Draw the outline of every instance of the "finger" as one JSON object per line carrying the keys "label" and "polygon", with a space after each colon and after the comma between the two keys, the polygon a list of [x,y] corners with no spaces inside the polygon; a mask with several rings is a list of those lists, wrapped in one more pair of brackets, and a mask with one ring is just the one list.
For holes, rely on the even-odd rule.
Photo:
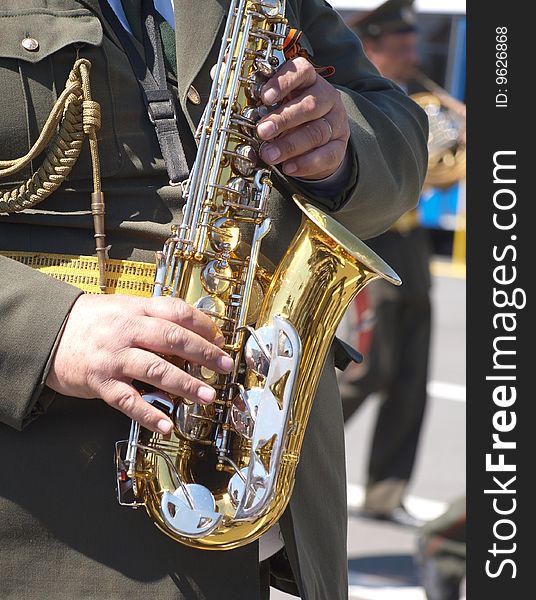
{"label": "finger", "polygon": [[171,432],[173,425],[171,420],[159,410],[147,403],[133,386],[123,381],[114,380],[108,382],[101,387],[100,394],[101,398],[109,405],[123,413],[138,422],[144,427],[154,432],[159,432],[166,435]]}
{"label": "finger", "polygon": [[323,84],[318,82],[300,95],[281,106],[262,119],[257,126],[257,134],[263,140],[268,141],[285,132],[306,123],[317,119],[328,113],[332,108],[337,97],[337,91],[327,84],[332,91],[326,90]]}
{"label": "finger", "polygon": [[324,178],[334,173],[341,164],[344,158],[346,151],[346,141],[340,140],[333,140],[327,144],[321,147],[288,161],[283,164],[283,170],[286,174],[301,178],[320,179]]}
{"label": "finger", "polygon": [[[219,79],[218,83],[221,84],[223,80],[224,72],[225,74],[226,62],[222,63],[222,66],[219,73]],[[215,65],[211,68],[210,75],[212,80],[214,80],[216,73],[217,65]]]}
{"label": "finger", "polygon": [[130,349],[123,354],[122,372],[124,376],[146,383],[174,395],[179,396],[198,403],[208,404],[214,401],[216,393],[212,387],[193,377],[181,369],[157,355],[141,349]]}
{"label": "finger", "polygon": [[284,99],[288,94],[297,89],[308,87],[314,84],[318,76],[312,64],[306,59],[302,57],[298,57],[285,63],[277,72],[263,87],[261,93],[261,98],[264,104],[270,106]]}
{"label": "finger", "polygon": [[271,164],[275,164],[286,161],[291,158],[299,156],[309,151],[324,145],[330,141],[332,136],[332,128],[326,118],[322,117],[305,124],[290,131],[270,143],[266,143],[261,146],[261,156],[266,163]]}
{"label": "finger", "polygon": [[329,141],[337,139],[341,139],[346,142],[347,142],[350,136],[350,131],[347,111],[341,101],[335,103],[335,105],[328,113],[323,116],[330,124],[332,131],[331,139]]}
{"label": "finger", "polygon": [[[226,66],[226,62],[228,59],[228,53],[226,53],[224,58],[224,62],[222,62],[222,65],[220,70],[219,83],[221,83],[223,75],[225,71]],[[210,71],[210,75],[212,80],[214,80],[216,74],[217,64],[214,64]]]}
{"label": "finger", "polygon": [[167,320],[186,328],[196,333],[207,340],[219,346],[223,345],[224,339],[220,329],[215,324],[212,319],[182,300],[177,298],[167,297],[156,297],[145,300],[144,311],[145,316],[155,317]]}
{"label": "finger", "polygon": [[203,366],[220,373],[230,373],[235,365],[233,359],[225,352],[199,335],[183,327],[162,319],[151,317],[140,317],[134,328],[130,332],[130,343],[139,347],[153,352],[178,356],[194,364]]}

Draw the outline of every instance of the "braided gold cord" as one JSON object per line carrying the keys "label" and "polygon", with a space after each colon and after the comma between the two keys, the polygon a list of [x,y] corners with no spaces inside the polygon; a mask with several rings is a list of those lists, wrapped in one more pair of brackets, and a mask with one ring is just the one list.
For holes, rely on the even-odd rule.
{"label": "braided gold cord", "polygon": [[68,81],[65,89],[56,102],[38,138],[32,147],[26,155],[17,159],[5,161],[0,160],[0,177],[5,177],[19,170],[40,154],[49,142],[55,132],[55,126],[60,121],[66,105],[67,99],[79,86],[75,83]]}
{"label": "braided gold cord", "polygon": [[[95,232],[96,248],[100,271],[100,288],[105,291],[105,270],[106,252],[104,226],[104,197],[101,186],[101,178],[97,139],[97,132],[101,126],[100,105],[91,98],[89,75],[91,64],[87,59],[78,59],[73,66],[64,90],[53,107],[37,140],[26,155],[17,159],[0,161],[0,178],[10,176],[23,168],[49,147],[41,165],[27,181],[0,194],[0,213],[13,213],[32,208],[56,191],[70,173],[80,155],[85,138],[88,137],[93,173],[93,192],[91,196],[91,207]],[[51,141],[58,129],[55,139]]]}
{"label": "braided gold cord", "polygon": [[[52,194],[60,186],[71,171],[82,150],[83,142],[86,135],[95,136],[100,124],[100,108],[97,102],[87,100],[89,87],[83,83],[88,77],[90,65],[88,60],[80,59],[73,66],[65,89],[58,99],[49,116],[38,139],[26,155],[18,159],[7,161],[0,161],[0,178],[9,176],[23,168],[41,152],[53,136],[59,123],[60,126],[57,136],[51,145],[40,167],[26,182],[2,193],[0,197],[0,212],[11,213],[31,208]],[[100,182],[100,172],[96,174]]]}
{"label": "braided gold cord", "polygon": [[80,103],[74,98],[66,106],[58,137],[46,155],[41,166],[37,170],[26,182],[3,193],[0,199],[0,211],[10,213],[22,211],[33,207],[45,199],[60,186],[71,171],[82,150],[84,135],[82,127],[82,112],[79,108]]}

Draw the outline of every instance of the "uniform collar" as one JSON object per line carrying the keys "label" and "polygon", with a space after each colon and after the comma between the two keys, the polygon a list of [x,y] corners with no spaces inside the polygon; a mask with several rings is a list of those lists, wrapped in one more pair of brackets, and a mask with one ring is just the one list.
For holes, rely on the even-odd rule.
{"label": "uniform collar", "polygon": [[184,100],[189,87],[203,67],[213,45],[220,42],[218,35],[223,19],[227,16],[230,0],[175,0],[175,23],[176,45],[178,61],[178,85],[180,97]]}
{"label": "uniform collar", "polygon": [[[228,13],[230,0],[174,0],[175,29],[178,64],[178,87],[180,99],[184,101],[189,87],[203,66],[214,43],[219,43],[218,35],[222,21]],[[77,0],[83,5],[99,16],[108,35],[118,47],[122,47],[111,27],[103,17],[99,4],[99,0]]]}

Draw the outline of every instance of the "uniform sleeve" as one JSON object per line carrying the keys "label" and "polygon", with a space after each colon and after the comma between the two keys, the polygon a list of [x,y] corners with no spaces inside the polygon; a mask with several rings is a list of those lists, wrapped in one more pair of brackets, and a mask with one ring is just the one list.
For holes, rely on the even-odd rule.
{"label": "uniform sleeve", "polygon": [[13,260],[0,256],[0,421],[17,429],[21,429],[34,418],[45,411],[51,400],[52,393],[44,384],[57,339],[72,306],[81,291],[71,286],[55,280]]}
{"label": "uniform sleeve", "polygon": [[428,122],[425,113],[394,83],[382,77],[366,57],[360,41],[330,6],[322,0],[304,0],[298,3],[300,26],[313,52],[312,60],[315,64],[335,67],[335,74],[328,79],[340,92],[348,113],[351,132],[350,145],[351,174],[346,186],[332,197],[308,195],[312,200],[334,213],[334,217],[356,235],[364,239],[383,233],[403,213],[416,206],[427,169]]}

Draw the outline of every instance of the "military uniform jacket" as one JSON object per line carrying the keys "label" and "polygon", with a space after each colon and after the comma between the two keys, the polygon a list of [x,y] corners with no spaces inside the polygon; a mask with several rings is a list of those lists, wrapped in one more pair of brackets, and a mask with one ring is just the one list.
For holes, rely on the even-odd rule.
{"label": "military uniform jacket", "polygon": [[[0,451],[3,461],[0,477],[0,597],[12,599],[52,598],[59,600],[90,598],[116,600],[140,597],[254,600],[258,593],[257,543],[232,552],[200,552],[181,546],[160,533],[142,510],[132,511],[116,505],[112,459],[114,442],[127,436],[129,419],[100,402],[54,396],[43,383],[58,334],[80,291],[0,256]],[[106,225],[111,258],[151,261],[179,217],[180,197],[176,187],[169,186],[154,130],[148,119],[128,58],[95,0],[8,0],[0,5],[0,161],[22,156],[35,140],[78,54],[92,61],[92,95],[101,104],[103,121],[99,136],[104,191],[107,197]],[[291,24],[304,31],[303,42],[316,63],[337,68],[331,81],[340,91],[348,111],[352,133],[350,145],[351,176],[345,188],[329,198],[310,197],[363,239],[380,233],[416,203],[426,168],[426,122],[422,112],[395,85],[379,76],[363,55],[361,44],[323,0],[289,0],[286,9]],[[278,584],[308,600],[335,600],[347,598],[345,469],[342,414],[330,355],[323,374],[304,443],[293,496],[281,523],[294,578],[279,575]],[[89,255],[94,252],[89,199],[91,169],[86,149],[62,188],[32,210],[0,217],[0,249]],[[200,117],[210,88],[209,69],[215,63],[228,3],[223,0],[175,0],[178,79],[173,87],[186,117],[180,134],[189,157],[196,153],[192,133]],[[279,178],[271,198],[273,228],[262,251],[277,262],[298,226],[300,214],[289,198],[297,184]],[[29,36],[39,42],[38,50],[27,51],[20,41]],[[192,84],[203,100],[198,106],[187,99]],[[1,183],[4,188],[31,175],[29,170]]]}

